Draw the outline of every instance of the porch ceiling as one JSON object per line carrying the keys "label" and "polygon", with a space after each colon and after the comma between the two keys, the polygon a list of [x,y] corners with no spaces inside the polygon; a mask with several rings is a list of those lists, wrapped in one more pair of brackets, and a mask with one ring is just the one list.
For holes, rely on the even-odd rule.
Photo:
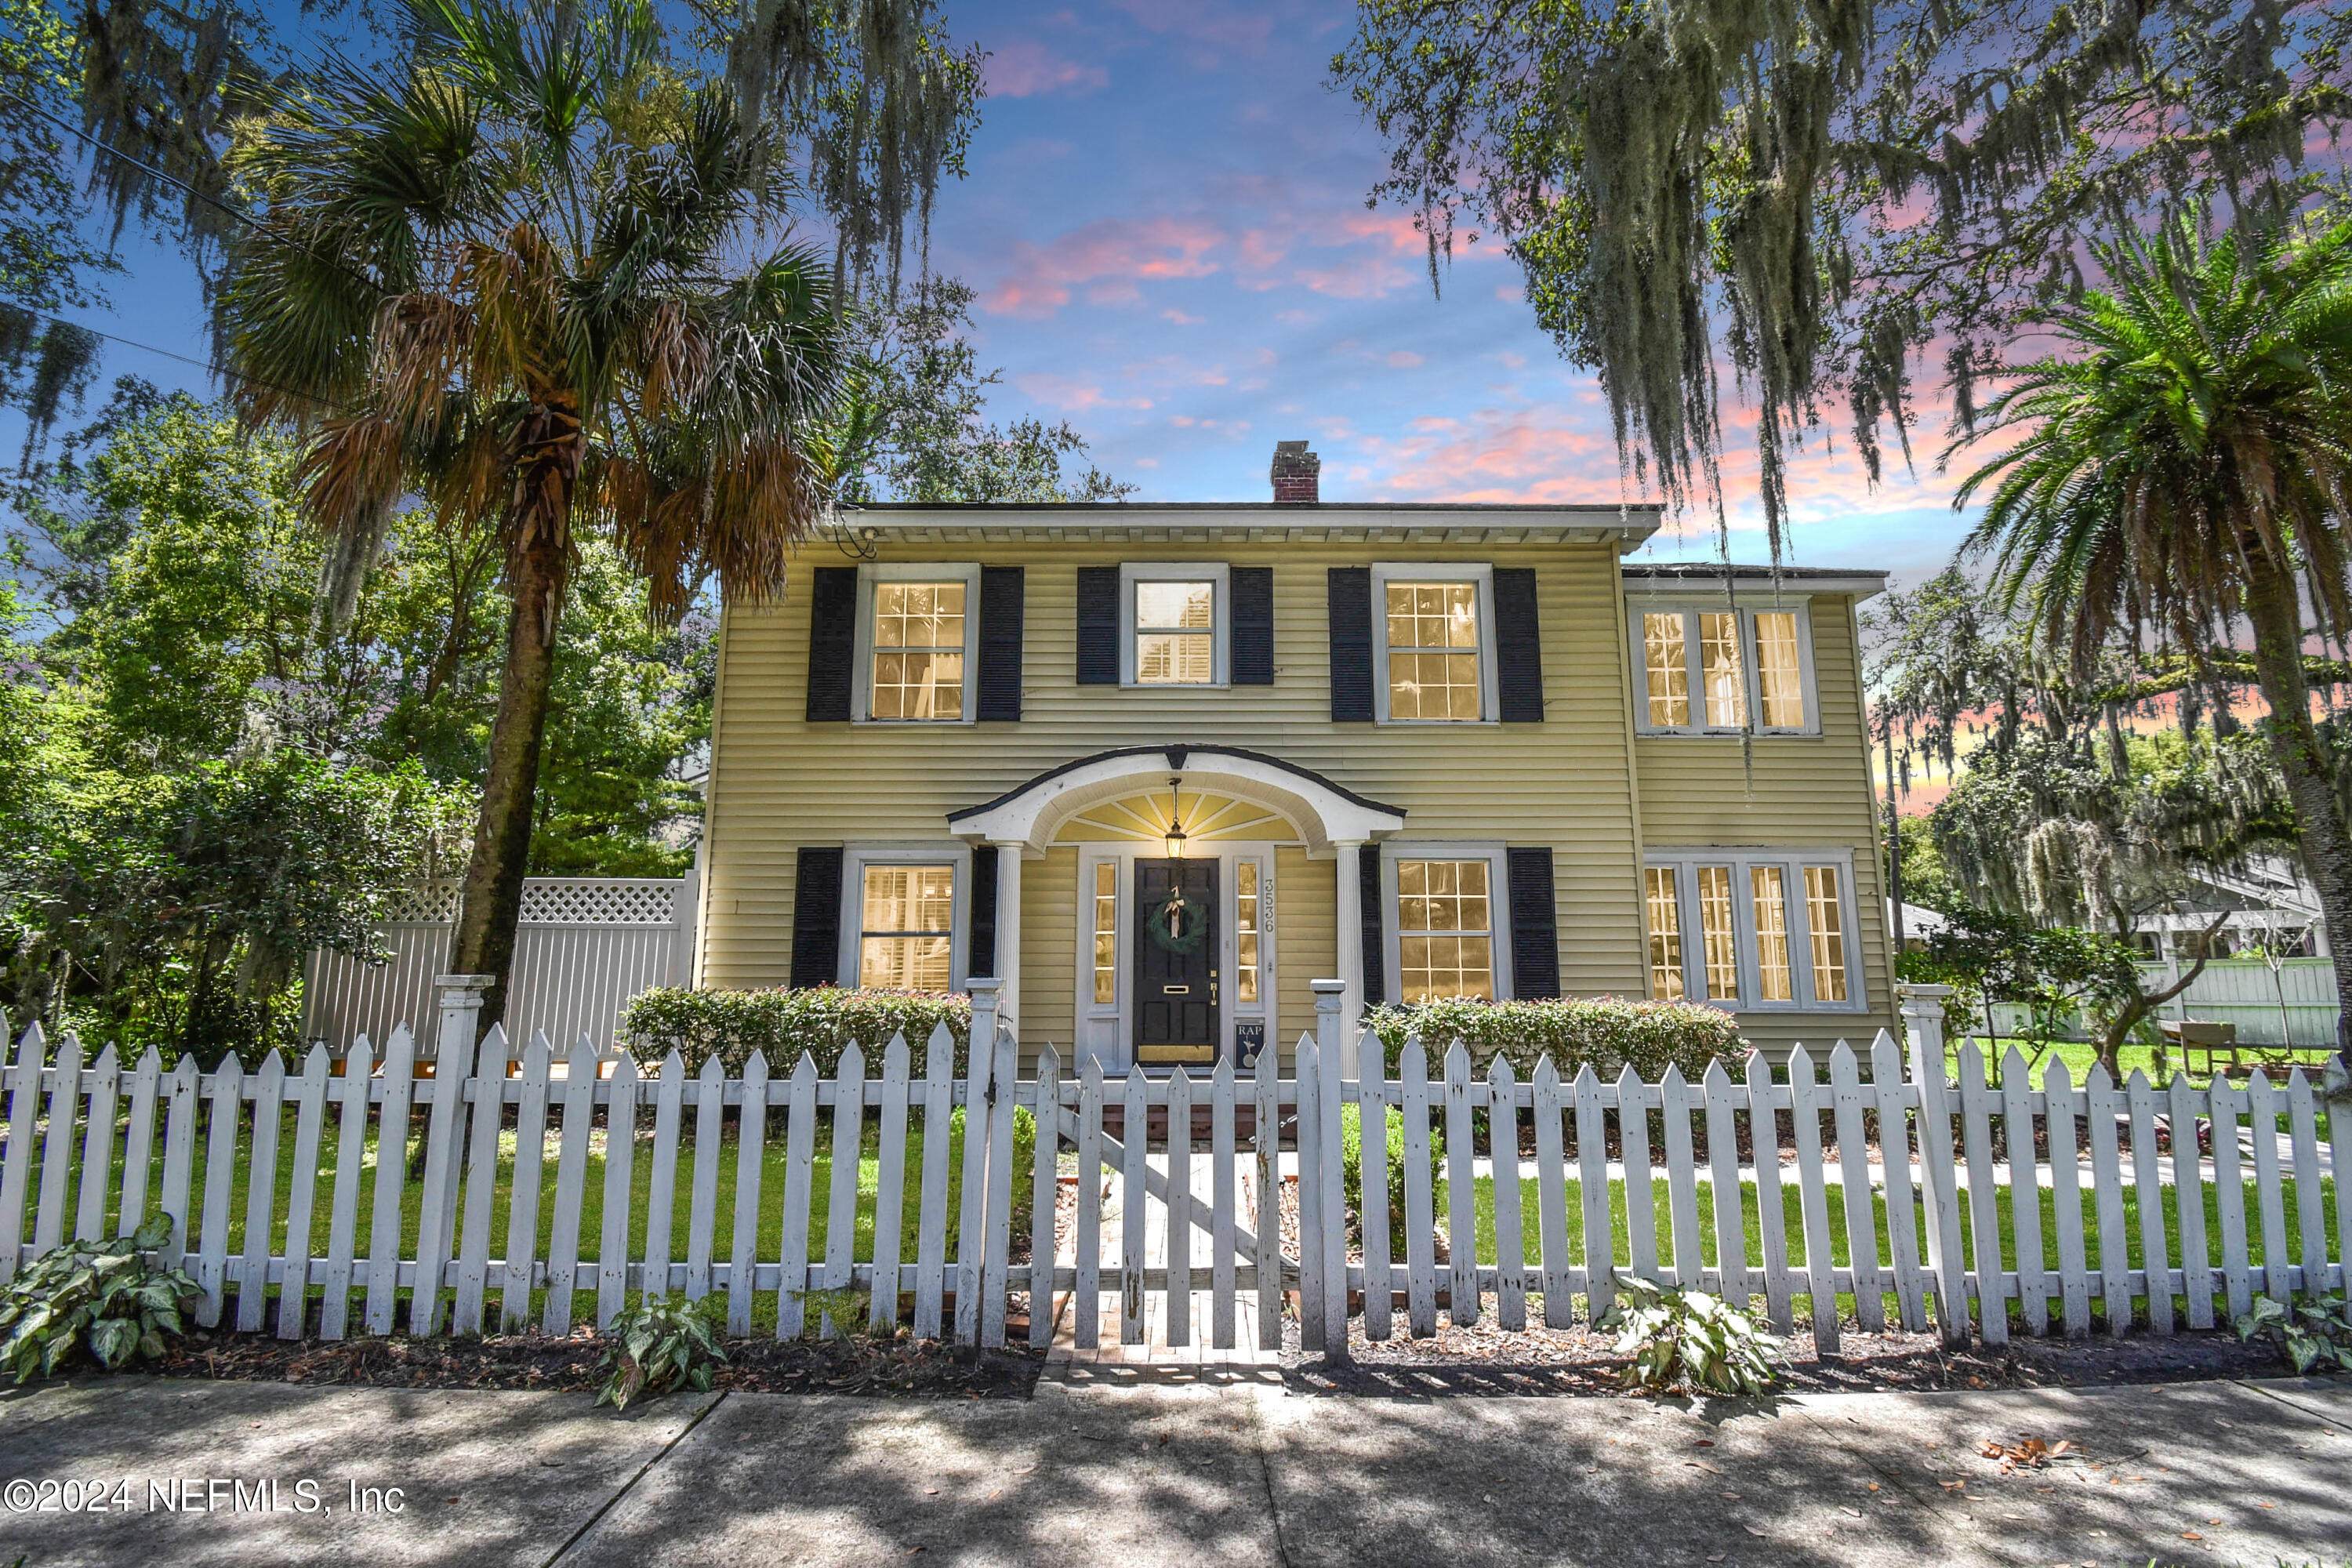
{"label": "porch ceiling", "polygon": [[1257,752],[1220,746],[1172,745],[1110,751],[1065,763],[982,805],[949,814],[948,826],[956,835],[980,842],[1023,845],[1039,853],[1055,841],[1065,823],[1095,805],[1127,797],[1172,776],[1181,776],[1187,790],[1222,794],[1263,805],[1292,823],[1310,853],[1327,853],[1335,844],[1365,842],[1402,829],[1404,809],[1362,797],[1313,772]]}

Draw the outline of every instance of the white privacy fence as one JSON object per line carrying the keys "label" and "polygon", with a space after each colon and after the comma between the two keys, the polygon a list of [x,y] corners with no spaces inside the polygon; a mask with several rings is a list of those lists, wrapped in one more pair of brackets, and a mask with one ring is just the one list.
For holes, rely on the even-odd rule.
{"label": "white privacy fence", "polygon": [[[512,1064],[499,1029],[474,1048],[475,990],[445,985],[437,1026],[445,1061],[476,1068],[420,1077],[405,1026],[338,1064],[315,1048],[299,1068],[131,1065],[26,1031],[5,1076],[5,1147],[0,1153],[0,1278],[67,1238],[127,1233],[156,1207],[178,1221],[167,1250],[205,1289],[198,1321],[297,1336],[609,1325],[634,1290],[723,1298],[730,1332],[788,1335],[836,1318],[999,1346],[1024,1315],[1029,1342],[1045,1343],[1065,1310],[1079,1346],[1093,1344],[1106,1302],[1120,1340],[1144,1340],[1149,1316],[1181,1344],[1200,1314],[1212,1345],[1277,1347],[1291,1292],[1304,1349],[1344,1354],[1357,1302],[1370,1340],[1495,1317],[1505,1331],[1588,1321],[1609,1310],[1616,1269],[1749,1301],[1790,1332],[1801,1300],[1815,1341],[1834,1347],[1841,1318],[1980,1336],[2107,1330],[2202,1328],[2266,1295],[2342,1289],[2352,1215],[2336,1182],[2352,1153],[2352,1111],[2322,1107],[2302,1072],[2232,1084],[2070,1082],[2060,1064],[2038,1089],[2015,1057],[1995,1089],[1972,1047],[1946,1081],[1937,987],[1908,998],[1909,1061],[1892,1041],[1709,1068],[1704,1079],[1529,1075],[1407,1042],[1392,1081],[1368,1036],[1361,1076],[1344,1075],[1336,983],[1318,982],[1320,1028],[1299,1044],[1289,1079],[1268,1051],[1249,1072],[1106,1079],[1092,1058],[1071,1079],[1049,1048],[1024,1074],[985,980],[973,984],[974,1053],[962,1078],[949,1034],[844,1052],[837,1067],[636,1061],[582,1039],[562,1061],[538,1037]],[[1349,1201],[1343,1152],[1349,1120],[1362,1117],[1360,1202]],[[1402,1147],[1401,1216],[1389,1216],[1385,1120]]]}
{"label": "white privacy fence", "polygon": [[[556,1041],[571,1041],[584,1033],[602,1048],[613,1043],[620,1006],[648,987],[690,984],[698,878],[693,872],[676,879],[532,878],[525,883],[505,1016],[509,1040],[527,1042],[541,1032]],[[455,886],[440,885],[413,892],[377,931],[388,961],[376,965],[321,948],[310,954],[304,973],[302,1036],[339,1055],[361,1037],[384,1043],[396,1026],[431,1015],[435,1005],[434,979],[446,971],[458,896]],[[428,1038],[417,1044],[429,1059],[435,1041]]]}

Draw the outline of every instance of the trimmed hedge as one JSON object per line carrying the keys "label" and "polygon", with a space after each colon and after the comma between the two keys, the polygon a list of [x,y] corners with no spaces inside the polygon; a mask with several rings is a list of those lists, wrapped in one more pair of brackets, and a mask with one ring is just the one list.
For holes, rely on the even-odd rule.
{"label": "trimmed hedge", "polygon": [[1382,1042],[1388,1076],[1394,1080],[1407,1036],[1418,1033],[1427,1052],[1431,1079],[1442,1077],[1444,1054],[1458,1037],[1480,1072],[1498,1055],[1507,1059],[1521,1083],[1528,1081],[1539,1059],[1549,1054],[1562,1079],[1572,1079],[1587,1064],[1602,1079],[1612,1079],[1628,1064],[1646,1081],[1655,1082],[1671,1064],[1696,1082],[1714,1059],[1744,1056],[1748,1046],[1733,1016],[1697,1003],[1639,1001],[1606,997],[1495,1002],[1457,997],[1411,1007],[1383,1006],[1370,1010],[1363,1020]]}
{"label": "trimmed hedge", "polygon": [[627,1002],[620,1015],[621,1036],[641,1043],[646,1058],[656,1059],[675,1049],[696,1067],[715,1052],[730,1076],[738,1076],[755,1049],[764,1054],[772,1078],[790,1075],[805,1051],[822,1077],[834,1076],[844,1050],[854,1041],[866,1052],[867,1077],[879,1077],[883,1052],[894,1033],[903,1033],[909,1047],[909,1073],[919,1079],[925,1070],[928,1041],[935,1026],[945,1022],[955,1042],[954,1076],[966,1078],[971,1026],[971,999],[964,994],[830,987],[731,991],[651,988]]}

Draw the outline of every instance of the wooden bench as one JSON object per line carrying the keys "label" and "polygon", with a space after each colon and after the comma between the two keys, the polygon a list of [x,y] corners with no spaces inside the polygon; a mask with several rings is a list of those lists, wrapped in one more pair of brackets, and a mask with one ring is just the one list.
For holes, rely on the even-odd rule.
{"label": "wooden bench", "polygon": [[[2240,1043],[2234,1023],[2191,1020],[2160,1020],[2158,1028],[2166,1044],[2178,1049],[2184,1071],[2197,1072],[2197,1054],[2203,1055],[2205,1075],[2249,1075],[2258,1067],[2289,1067],[2314,1056],[2322,1062],[2334,1052],[2334,1047],[2320,1045],[2277,1046]],[[2217,1059],[2226,1055],[2226,1063]]]}

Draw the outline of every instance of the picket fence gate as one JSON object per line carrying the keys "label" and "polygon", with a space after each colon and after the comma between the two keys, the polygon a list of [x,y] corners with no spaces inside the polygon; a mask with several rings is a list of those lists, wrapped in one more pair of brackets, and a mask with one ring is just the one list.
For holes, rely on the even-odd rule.
{"label": "picket fence gate", "polygon": [[[2087,1333],[2095,1296],[2111,1331],[2210,1327],[2253,1300],[2344,1289],[2352,1221],[2340,1178],[2352,1153],[2352,1111],[2326,1107],[2330,1172],[2321,1171],[2320,1102],[2309,1079],[2114,1084],[2095,1067],[2078,1089],[2057,1063],[2038,1089],[2013,1052],[1997,1087],[1972,1044],[1946,1079],[1939,987],[1907,987],[1908,1062],[1890,1037],[1729,1071],[1563,1079],[1547,1058],[1525,1083],[1500,1058],[1477,1074],[1457,1041],[1433,1065],[1415,1038],[1389,1079],[1376,1037],[1355,1041],[1362,1070],[1345,1073],[1338,982],[1318,982],[1318,1029],[1299,1042],[1288,1079],[1269,1051],[1250,1070],[1106,1079],[1092,1058],[1070,1076],[1049,1047],[1024,1077],[991,980],[972,982],[974,1047],[961,1077],[949,1032],[885,1046],[876,1078],[856,1046],[824,1078],[805,1055],[781,1077],[757,1054],[733,1077],[718,1061],[640,1063],[582,1038],[561,1065],[541,1035],[512,1063],[499,1029],[474,1040],[481,983],[454,976],[441,986],[440,1060],[476,1070],[421,1075],[410,1030],[332,1058],[164,1072],[152,1051],[132,1068],[27,1028],[4,1074],[5,1147],[0,1157],[0,1281],[68,1238],[128,1234],[155,1207],[176,1222],[162,1260],[187,1267],[204,1293],[197,1315],[281,1337],[572,1328],[584,1294],[608,1327],[635,1290],[723,1297],[731,1334],[772,1310],[779,1338],[861,1304],[868,1325],[996,1347],[1018,1301],[1040,1346],[1066,1305],[1078,1347],[1094,1346],[1101,1302],[1116,1300],[1120,1340],[1139,1343],[1156,1295],[1171,1344],[1184,1344],[1200,1299],[1212,1347],[1278,1349],[1292,1294],[1305,1351],[1345,1355],[1357,1300],[1367,1339],[1421,1334],[1492,1312],[1505,1329],[1599,1319],[1616,1299],[1615,1272],[1717,1292],[1791,1333],[1801,1297],[1818,1344],[1835,1348],[1841,1295],[1864,1330],[1936,1323],[1948,1341],[2029,1332]],[[1387,1138],[1361,1138],[1361,1203],[1350,1209],[1343,1170],[1345,1110],[1401,1128],[1403,1258],[1391,1256]],[[2210,1126],[2215,1234],[2189,1131]],[[1070,1236],[1056,1234],[1066,1154],[1076,1167]],[[1026,1192],[1028,1258],[1014,1257],[1015,1192]],[[1520,1176],[1521,1118],[1532,1124],[1533,1176]],[[1022,1111],[1035,1132],[1025,1165],[1015,1160]],[[1479,1181],[1486,1179],[1491,1243],[1479,1244]],[[408,1141],[422,1119],[421,1173],[411,1181]],[[2158,1152],[2158,1121],[2183,1142],[2172,1159]]]}

